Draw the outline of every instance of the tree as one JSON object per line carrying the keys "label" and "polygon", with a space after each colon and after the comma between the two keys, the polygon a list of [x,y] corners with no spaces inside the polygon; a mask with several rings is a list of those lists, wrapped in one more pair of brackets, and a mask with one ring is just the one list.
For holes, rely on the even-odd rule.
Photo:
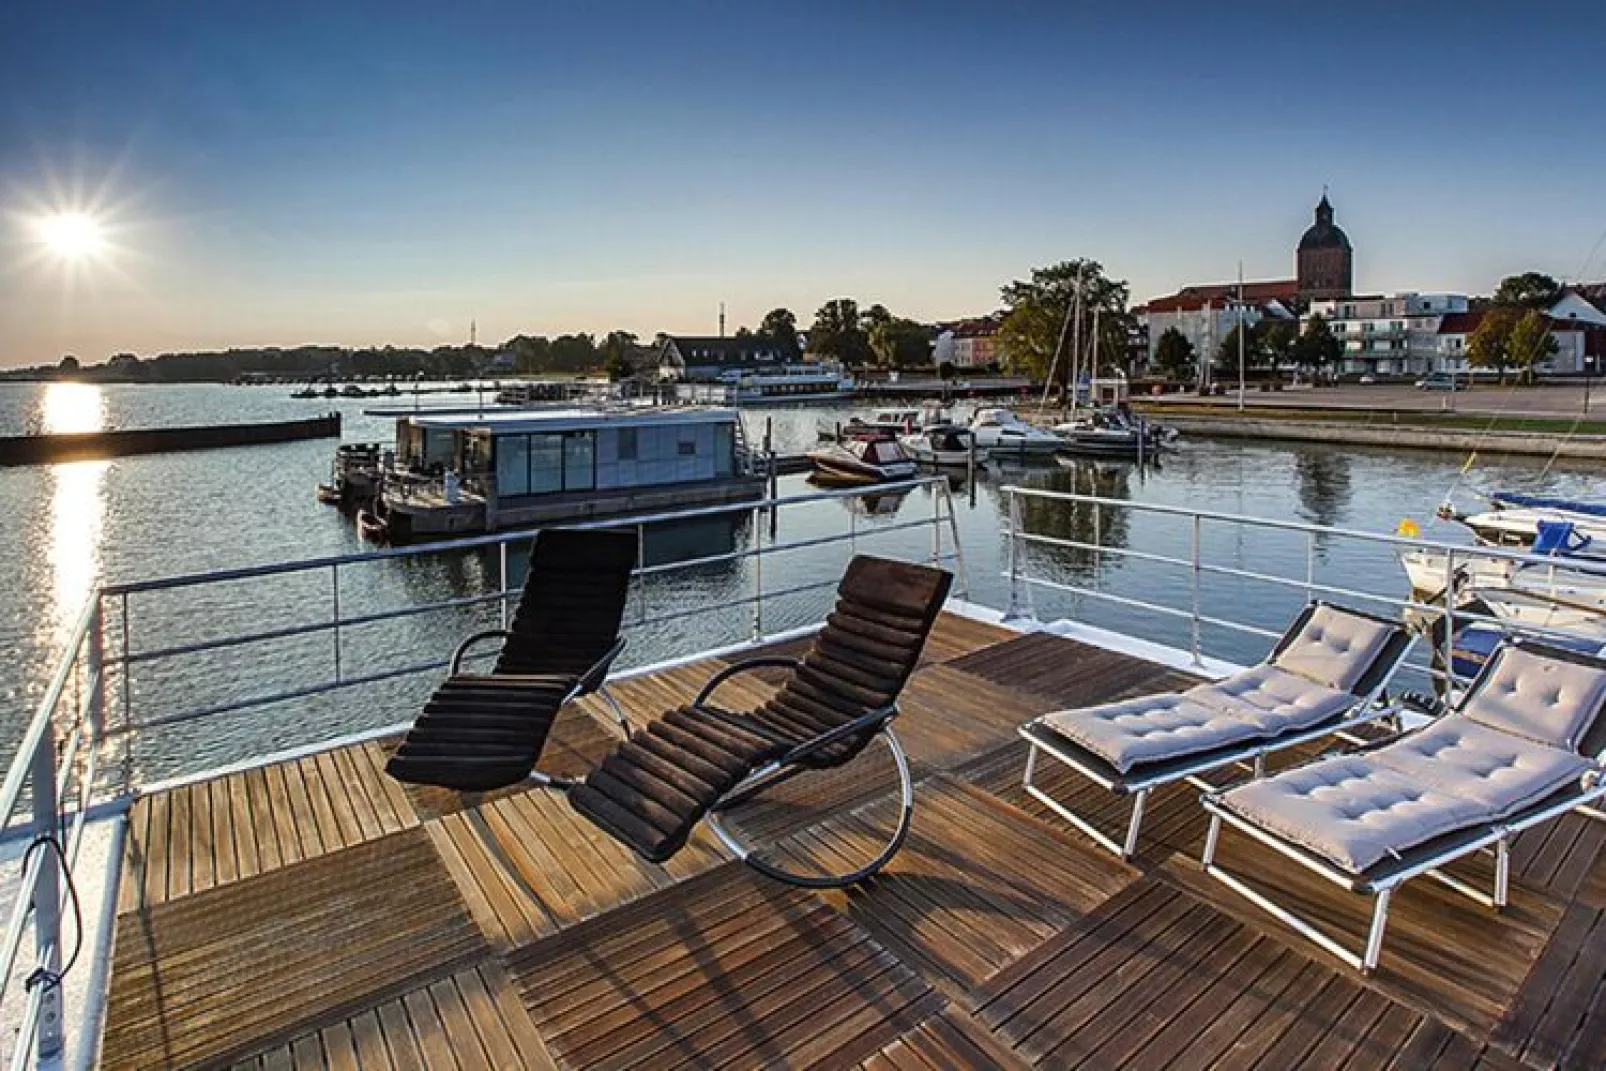
{"label": "tree", "polygon": [[872,305],[860,314],[860,325],[868,334],[875,326],[890,323],[893,319],[892,315],[884,305],[877,303]]}
{"label": "tree", "polygon": [[1297,330],[1291,322],[1280,320],[1265,320],[1258,325],[1262,352],[1270,366],[1275,369],[1291,361],[1298,338]]}
{"label": "tree", "polygon": [[1323,371],[1340,360],[1343,350],[1342,345],[1332,332],[1325,319],[1319,315],[1313,315],[1307,322],[1305,328],[1293,346],[1293,359],[1303,367]]}
{"label": "tree", "polygon": [[909,368],[930,366],[932,354],[930,329],[912,319],[890,318],[873,322],[869,330],[869,344],[880,365],[890,368]]}
{"label": "tree", "polygon": [[1175,327],[1169,327],[1160,337],[1157,343],[1155,353],[1155,362],[1168,379],[1185,379],[1191,376],[1195,352],[1193,344]]}
{"label": "tree", "polygon": [[[1065,376],[1071,361],[1072,340],[1082,338],[1084,346],[1090,337],[1095,308],[1113,316],[1124,315],[1129,293],[1127,282],[1109,279],[1098,261],[1075,259],[1033,270],[1030,280],[1015,280],[1001,289],[1006,310],[995,342],[1010,370],[1041,380],[1049,377],[1058,351],[1061,366],[1054,375]],[[1066,325],[1073,309],[1080,307],[1080,332],[1075,324]],[[1076,303],[1079,286],[1081,301]]]}
{"label": "tree", "polygon": [[1509,276],[1502,280],[1493,297],[1493,304],[1497,306],[1511,306],[1535,309],[1550,309],[1561,297],[1561,286],[1554,278],[1546,274],[1531,271],[1517,275]]}
{"label": "tree", "polygon": [[1240,324],[1233,327],[1219,347],[1215,356],[1214,373],[1218,379],[1236,377],[1239,364],[1240,335],[1243,340],[1243,364],[1246,371],[1259,366],[1263,360],[1260,335],[1251,326]]}
{"label": "tree", "polygon": [[635,333],[616,329],[607,335],[598,349],[598,353],[602,360],[602,368],[612,382],[631,376],[634,370],[630,360],[631,352],[637,340]]}
{"label": "tree", "polygon": [[1537,309],[1530,309],[1513,327],[1508,340],[1508,349],[1512,364],[1519,369],[1522,382],[1533,383],[1535,365],[1558,352],[1558,344],[1552,335],[1545,315]]}
{"label": "tree", "polygon": [[1522,316],[1521,310],[1511,307],[1497,307],[1486,311],[1467,343],[1467,360],[1472,367],[1497,369],[1503,385],[1506,370],[1513,363],[1511,344],[1513,332]]}
{"label": "tree", "polygon": [[789,359],[796,359],[800,354],[797,325],[795,316],[788,308],[778,307],[767,313],[761,322],[758,331],[759,335],[772,341],[781,347]]}
{"label": "tree", "polygon": [[80,369],[80,363],[76,356],[68,354],[62,357],[58,364],[58,370],[63,373],[77,373]]}
{"label": "tree", "polygon": [[814,323],[809,333],[809,347],[811,352],[836,359],[849,366],[860,366],[868,363],[871,355],[866,332],[862,325],[856,301],[850,298],[838,298],[828,302],[817,311]]}

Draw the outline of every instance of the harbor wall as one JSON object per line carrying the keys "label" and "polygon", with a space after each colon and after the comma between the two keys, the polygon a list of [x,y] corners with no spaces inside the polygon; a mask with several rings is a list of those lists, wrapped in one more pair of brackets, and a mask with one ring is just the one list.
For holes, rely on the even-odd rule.
{"label": "harbor wall", "polygon": [[25,436],[0,437],[0,465],[12,466],[267,444],[340,436],[341,414],[333,413],[323,417],[283,422],[97,431]]}
{"label": "harbor wall", "polygon": [[1606,459],[1606,437],[1494,431],[1485,433],[1469,430],[1432,429],[1404,426],[1383,426],[1317,421],[1272,420],[1232,417],[1193,417],[1168,414],[1159,419],[1186,435],[1233,439],[1294,441],[1389,447],[1401,447],[1496,454],[1593,459]]}

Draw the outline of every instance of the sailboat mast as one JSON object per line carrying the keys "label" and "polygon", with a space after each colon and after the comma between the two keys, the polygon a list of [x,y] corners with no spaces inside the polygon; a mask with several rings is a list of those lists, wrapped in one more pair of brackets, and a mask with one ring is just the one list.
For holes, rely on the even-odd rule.
{"label": "sailboat mast", "polygon": [[1072,361],[1068,369],[1069,379],[1062,397],[1068,414],[1074,410],[1075,402],[1074,389],[1080,377],[1081,347],[1081,331],[1084,265],[1079,261],[1072,307],[1074,311],[1072,353]]}

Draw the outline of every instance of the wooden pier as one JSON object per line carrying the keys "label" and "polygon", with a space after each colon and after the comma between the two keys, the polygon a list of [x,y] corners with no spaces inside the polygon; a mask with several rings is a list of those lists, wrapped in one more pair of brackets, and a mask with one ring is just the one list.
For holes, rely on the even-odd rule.
{"label": "wooden pier", "polygon": [[[1028,1067],[1599,1067],[1606,1059],[1606,825],[1573,815],[1516,842],[1510,908],[1495,914],[1431,882],[1410,883],[1398,896],[1381,970],[1366,979],[1325,956],[1202,874],[1197,861],[1206,822],[1193,789],[1179,788],[1155,798],[1140,859],[1128,866],[1081,838],[1021,792],[1020,721],[1052,709],[1188,685],[1174,670],[1045,634],[1023,635],[945,614],[904,697],[898,727],[918,776],[913,835],[882,877],[852,891],[812,895],[767,881],[732,859],[705,831],[665,867],[643,863],[544,790],[505,792],[474,800],[401,786],[382,773],[387,744],[371,742],[142,797],[131,813],[103,1056],[106,1067],[239,1064],[252,1067]],[[741,822],[793,864],[863,856],[892,819],[884,752],[874,748],[846,769],[792,782]],[[1359,933],[1367,908],[1355,897],[1257,852],[1253,871],[1330,926]],[[587,702],[564,717],[542,767],[580,774],[614,743],[604,710]],[[688,699],[721,662],[710,660],[622,682],[615,691],[633,719],[647,719]],[[1124,802],[1044,771],[1049,786],[1114,824]],[[746,676],[730,683],[732,699],[761,700],[774,680]],[[1241,843],[1226,839],[1227,862],[1245,862]]]}
{"label": "wooden pier", "polygon": [[0,437],[0,466],[26,465],[278,443],[340,436],[341,417],[338,412],[315,418],[283,422],[75,432],[38,435]]}

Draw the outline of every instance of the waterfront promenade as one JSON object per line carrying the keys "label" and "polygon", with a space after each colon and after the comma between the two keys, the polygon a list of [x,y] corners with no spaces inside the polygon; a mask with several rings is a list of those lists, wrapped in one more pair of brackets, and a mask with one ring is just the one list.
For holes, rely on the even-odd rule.
{"label": "waterfront promenade", "polygon": [[[1581,384],[1516,387],[1481,383],[1472,389],[1453,392],[1420,390],[1409,384],[1343,384],[1331,387],[1288,386],[1282,391],[1262,392],[1252,383],[1245,392],[1246,407],[1413,411],[1436,413],[1452,408],[1456,413],[1559,418],[1572,419],[1583,411],[1586,388]],[[1188,392],[1153,397],[1134,394],[1133,402],[1169,405],[1236,406],[1237,399],[1236,382],[1229,382],[1226,394],[1202,397]],[[1589,418],[1606,420],[1606,382],[1592,383],[1589,389]]]}

